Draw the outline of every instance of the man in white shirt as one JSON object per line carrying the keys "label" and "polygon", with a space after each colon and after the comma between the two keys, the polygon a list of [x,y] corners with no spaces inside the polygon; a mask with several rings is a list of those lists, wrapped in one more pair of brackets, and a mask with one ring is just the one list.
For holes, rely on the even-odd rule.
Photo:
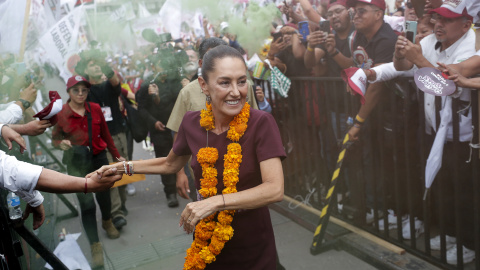
{"label": "man in white shirt", "polygon": [[[61,193],[84,192],[94,192],[110,188],[117,181],[122,177],[115,175],[116,170],[107,172],[109,174],[97,175],[94,172],[86,176],[85,179],[62,174],[39,166],[19,161],[14,157],[8,155],[4,152],[0,150],[0,187],[14,192],[21,198],[28,203],[24,215],[25,220],[28,216],[30,212],[34,214],[33,229],[36,229],[42,225],[45,217],[44,209],[42,204],[44,199],[42,195],[37,190],[48,192]],[[0,135],[5,141],[11,150],[13,141],[20,145],[22,153],[26,146],[22,136],[4,124],[0,124]]]}
{"label": "man in white shirt", "polygon": [[[440,134],[441,126],[446,124],[446,138],[442,158],[442,166],[432,187],[432,196],[437,202],[432,205],[442,205],[435,209],[446,213],[455,213],[460,215],[462,227],[461,233],[456,234],[454,217],[442,220],[446,234],[447,262],[451,264],[457,264],[457,250],[454,238],[449,236],[455,236],[464,245],[463,251],[459,251],[463,256],[464,264],[471,261],[476,257],[473,250],[474,242],[473,210],[472,171],[471,163],[465,163],[469,160],[470,152],[469,143],[473,134],[471,119],[472,114],[470,106],[470,89],[460,89],[454,95],[440,98],[429,94],[424,94],[425,131],[433,142],[434,137]],[[436,21],[434,29],[434,34],[426,37],[417,46],[400,35],[396,44],[394,60],[394,65],[397,70],[413,72],[415,68],[435,67],[439,61],[448,64],[458,64],[475,54],[475,35],[471,27],[473,17],[467,13],[466,0],[446,0],[441,7],[429,12]],[[453,117],[459,117],[459,143],[454,145],[453,140]],[[450,107],[454,98],[458,99],[459,107],[458,112],[443,115],[439,113]],[[432,249],[440,249],[440,237],[435,237],[430,241]],[[461,198],[455,198],[455,192],[440,194],[437,189],[445,191],[460,190],[457,194],[462,194]],[[377,73],[377,79],[383,80],[389,74],[383,73]],[[456,177],[452,174],[456,169],[462,173],[462,177]],[[462,207],[455,207],[456,203]],[[444,124],[438,126],[440,122]]]}
{"label": "man in white shirt", "polygon": [[0,123],[17,123],[22,119],[23,113],[26,110],[31,106],[36,99],[37,94],[37,90],[35,88],[33,82],[28,87],[20,91],[20,96],[18,101],[14,101],[6,104],[0,104]]}

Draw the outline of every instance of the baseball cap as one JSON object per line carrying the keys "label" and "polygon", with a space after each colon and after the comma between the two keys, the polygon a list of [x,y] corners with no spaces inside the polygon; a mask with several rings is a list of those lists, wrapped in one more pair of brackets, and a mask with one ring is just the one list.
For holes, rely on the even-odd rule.
{"label": "baseball cap", "polygon": [[347,0],[336,0],[338,1],[334,1],[332,2],[328,5],[327,10],[331,8],[332,6],[336,5],[340,5],[348,8],[347,4]]}
{"label": "baseball cap", "polygon": [[77,75],[69,78],[67,82],[67,90],[79,83],[84,82],[89,89],[91,87],[91,85],[84,77]]}
{"label": "baseball cap", "polygon": [[465,0],[445,0],[441,6],[441,7],[434,9],[429,11],[428,14],[436,13],[446,18],[454,18],[465,17],[468,19],[473,21],[473,17],[468,13],[467,6],[467,1]]}
{"label": "baseball cap", "polygon": [[347,3],[348,7],[354,7],[357,2],[360,2],[377,6],[379,9],[384,10],[386,9],[386,5],[385,0],[347,0]]}
{"label": "baseball cap", "polygon": [[360,100],[361,104],[365,104],[365,94],[367,86],[367,78],[365,73],[362,69],[355,67],[352,67],[342,70],[341,75],[342,78],[350,87],[356,94],[360,95]]}
{"label": "baseball cap", "polygon": [[57,116],[56,116],[62,109],[62,100],[58,92],[54,91],[49,91],[49,96],[50,102],[46,107],[36,114],[35,113],[34,117],[38,117],[41,120],[49,120],[52,125],[55,125],[57,122]]}

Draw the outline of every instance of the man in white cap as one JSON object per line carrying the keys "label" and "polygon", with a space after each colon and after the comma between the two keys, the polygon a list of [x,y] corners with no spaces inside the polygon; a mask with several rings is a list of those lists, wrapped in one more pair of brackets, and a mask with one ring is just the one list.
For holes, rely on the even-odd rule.
{"label": "man in white cap", "polygon": [[[457,264],[457,252],[463,255],[463,262],[468,263],[476,257],[473,250],[474,240],[473,208],[472,171],[471,163],[467,163],[470,156],[470,148],[469,143],[473,135],[471,120],[472,111],[469,107],[470,99],[470,89],[460,89],[453,96],[443,97],[438,97],[428,94],[424,94],[425,110],[425,131],[432,141],[440,134],[441,126],[437,126],[438,118],[443,123],[447,123],[446,141],[444,147],[442,158],[442,167],[439,172],[437,179],[432,186],[432,196],[442,204],[438,211],[449,213],[456,213],[460,215],[462,227],[460,235],[456,234],[454,219],[450,217],[443,221],[446,235],[447,262],[451,264]],[[417,46],[401,35],[397,41],[394,60],[394,65],[397,70],[412,71],[417,68],[430,67],[435,67],[437,62],[442,62],[448,64],[458,64],[475,54],[475,35],[471,27],[473,17],[469,13],[466,0],[445,0],[441,7],[429,11],[435,21],[434,34],[426,37]],[[457,98],[460,105],[459,113],[453,112],[453,116],[459,117],[459,143],[453,144],[453,128],[452,119],[444,119],[444,115],[439,113],[452,103],[452,98]],[[433,250],[439,250],[441,246],[440,236],[431,239],[430,243]],[[439,194],[436,190],[441,186],[441,191],[460,189],[461,198],[455,198],[454,191],[447,194]],[[462,176],[457,179],[453,174],[454,168],[462,172]],[[460,241],[463,246],[463,250],[457,250],[456,240]],[[386,76],[377,73],[377,80]],[[458,155],[451,154],[458,150]],[[460,207],[455,207],[456,202]]]}

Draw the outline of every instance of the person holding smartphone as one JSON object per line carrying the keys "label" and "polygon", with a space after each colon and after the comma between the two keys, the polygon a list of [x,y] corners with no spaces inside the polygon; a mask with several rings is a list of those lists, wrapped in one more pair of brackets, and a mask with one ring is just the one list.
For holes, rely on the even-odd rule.
{"label": "person holding smartphone", "polygon": [[305,76],[310,74],[310,70],[306,68],[303,62],[303,58],[306,48],[301,42],[300,36],[297,30],[291,26],[287,25],[282,27],[280,32],[283,36],[272,42],[270,49],[267,56],[272,66],[275,66],[288,77],[299,76]]}
{"label": "person holding smartphone", "polygon": [[[354,30],[353,24],[351,20],[351,12],[349,11],[345,0],[340,0],[329,4],[327,11],[327,15],[328,21],[322,21],[320,24],[322,29],[318,31],[312,32],[308,40],[307,50],[304,57],[304,62],[307,67],[313,67],[313,66],[321,63],[322,58],[326,59],[325,65],[328,66],[327,76],[332,77],[338,77],[345,65],[351,64],[351,55],[349,43],[350,38],[353,38],[352,34]],[[341,65],[337,63],[336,59],[340,63],[346,63]],[[333,31],[329,31],[331,27]]]}

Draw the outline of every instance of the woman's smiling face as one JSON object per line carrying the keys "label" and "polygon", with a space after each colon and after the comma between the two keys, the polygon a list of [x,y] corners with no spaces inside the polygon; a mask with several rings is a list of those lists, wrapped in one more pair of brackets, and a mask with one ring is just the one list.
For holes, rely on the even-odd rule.
{"label": "woman's smiling face", "polygon": [[227,56],[227,57],[216,59],[214,63],[214,69],[207,74],[208,78],[206,82],[204,78],[199,78],[199,82],[202,88],[203,92],[211,97],[212,109],[215,117],[221,119],[231,119],[239,113],[245,104],[248,90],[247,82],[246,67],[244,61],[238,58]]}

